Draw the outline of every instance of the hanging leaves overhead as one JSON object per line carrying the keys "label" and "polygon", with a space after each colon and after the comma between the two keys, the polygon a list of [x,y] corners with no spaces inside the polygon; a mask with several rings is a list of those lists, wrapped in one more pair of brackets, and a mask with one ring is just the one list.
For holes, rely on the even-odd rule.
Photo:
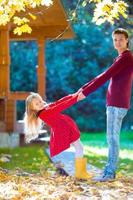
{"label": "hanging leaves overhead", "polygon": [[[37,14],[28,12],[28,9],[35,8],[40,6],[44,6],[48,7],[54,3],[53,0],[4,0],[0,0],[0,25],[5,25],[11,22],[15,24],[14,33],[20,35],[23,33],[31,33],[32,30],[30,26],[30,19],[35,20],[37,16],[35,15]],[[127,18],[127,14],[128,4],[126,3],[122,0],[86,0],[82,1],[82,3],[83,8],[84,7],[91,3],[95,3],[95,7],[93,13],[93,21],[98,25],[99,25],[106,22],[106,21],[112,24],[116,21],[114,20],[119,20],[121,16],[125,18]],[[22,17],[19,17],[18,14],[20,12],[24,12],[26,16]],[[77,15],[76,14],[74,10],[72,18]],[[80,0],[77,3],[78,6],[80,2]]]}
{"label": "hanging leaves overhead", "polygon": [[97,25],[100,25],[106,22],[108,22],[112,24],[114,24],[115,20],[119,20],[121,16],[125,18],[127,18],[127,12],[128,4],[121,0],[122,1],[116,0],[117,1],[107,0],[91,0],[88,2],[92,3],[91,2],[95,3],[95,7],[94,11],[93,20]]}
{"label": "hanging leaves overhead", "polygon": [[26,33],[31,33],[32,30],[29,24],[30,21],[29,18],[25,17],[21,17],[17,16],[19,12],[25,12],[27,17],[27,14],[30,18],[35,20],[36,18],[37,17],[33,14],[28,12],[27,10],[30,9],[35,8],[41,6],[45,6],[47,7],[51,5],[52,4],[52,0],[16,0],[0,0],[0,25],[2,25],[4,26],[10,22],[13,22],[15,25],[14,33],[20,35],[23,33],[28,32]]}

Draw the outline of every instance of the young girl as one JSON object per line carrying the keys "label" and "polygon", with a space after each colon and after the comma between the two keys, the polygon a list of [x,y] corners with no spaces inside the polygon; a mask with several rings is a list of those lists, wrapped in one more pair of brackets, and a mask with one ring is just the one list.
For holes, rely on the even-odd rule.
{"label": "young girl", "polygon": [[75,173],[76,178],[85,179],[92,177],[87,173],[86,168],[87,161],[86,158],[83,158],[83,147],[80,141],[80,132],[76,124],[68,115],[60,113],[71,106],[77,102],[78,92],[71,95],[66,96],[55,102],[50,104],[48,104],[44,102],[40,95],[36,93],[33,93],[27,97],[26,102],[26,107],[25,120],[24,118],[25,123],[25,127],[26,141],[29,142],[34,139],[38,137],[40,128],[41,128],[42,122],[44,122],[51,128],[50,133],[50,156],[52,157],[60,153],[70,147],[70,144],[73,144],[75,148],[75,157],[76,175]]}

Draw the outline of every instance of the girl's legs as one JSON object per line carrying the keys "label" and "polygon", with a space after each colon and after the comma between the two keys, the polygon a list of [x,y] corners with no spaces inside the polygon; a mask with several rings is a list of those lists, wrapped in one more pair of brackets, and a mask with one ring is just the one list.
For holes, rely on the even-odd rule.
{"label": "girl's legs", "polygon": [[87,171],[87,159],[83,157],[83,147],[81,142],[79,138],[78,140],[76,140],[73,144],[75,148],[75,177],[79,179],[86,179],[84,180],[92,178],[92,174],[89,174]]}
{"label": "girl's legs", "polygon": [[79,138],[78,140],[76,140],[73,144],[73,145],[75,149],[75,158],[83,158],[83,146]]}

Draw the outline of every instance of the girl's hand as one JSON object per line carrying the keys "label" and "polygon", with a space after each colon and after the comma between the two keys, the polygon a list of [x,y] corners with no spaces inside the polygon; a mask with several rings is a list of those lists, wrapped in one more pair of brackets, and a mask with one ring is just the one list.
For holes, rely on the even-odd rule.
{"label": "girl's hand", "polygon": [[83,91],[83,89],[81,88],[76,92],[79,93]]}
{"label": "girl's hand", "polygon": [[70,94],[74,97],[78,96],[79,92],[78,90],[77,92],[76,92],[72,94]]}
{"label": "girl's hand", "polygon": [[76,92],[71,95],[74,96],[78,96],[79,94],[80,93],[84,90],[81,88]]}
{"label": "girl's hand", "polygon": [[87,97],[82,93],[82,91],[78,93],[78,96],[77,101],[83,100],[83,99]]}

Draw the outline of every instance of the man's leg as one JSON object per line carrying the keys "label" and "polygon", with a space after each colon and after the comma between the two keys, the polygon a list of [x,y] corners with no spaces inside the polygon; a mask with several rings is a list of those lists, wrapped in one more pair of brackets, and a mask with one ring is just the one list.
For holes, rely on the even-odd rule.
{"label": "man's leg", "polygon": [[104,170],[103,179],[103,181],[107,181],[107,180],[115,178],[115,170],[116,172],[119,156],[119,139],[122,122],[123,119],[127,113],[127,109],[115,107],[109,106],[107,108],[107,133],[108,151],[108,159],[107,164]]}

